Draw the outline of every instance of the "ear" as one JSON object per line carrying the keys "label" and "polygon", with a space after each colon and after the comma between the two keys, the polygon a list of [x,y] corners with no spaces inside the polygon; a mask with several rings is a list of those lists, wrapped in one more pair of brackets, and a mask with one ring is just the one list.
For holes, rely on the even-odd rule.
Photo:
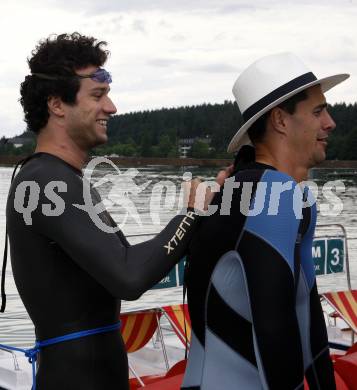
{"label": "ear", "polygon": [[270,116],[269,118],[272,126],[275,130],[281,134],[287,134],[288,113],[282,109],[278,107],[274,107],[271,111]]}
{"label": "ear", "polygon": [[50,114],[54,114],[55,116],[62,117],[64,116],[64,110],[63,103],[60,97],[54,96],[50,96],[47,101],[48,109]]}

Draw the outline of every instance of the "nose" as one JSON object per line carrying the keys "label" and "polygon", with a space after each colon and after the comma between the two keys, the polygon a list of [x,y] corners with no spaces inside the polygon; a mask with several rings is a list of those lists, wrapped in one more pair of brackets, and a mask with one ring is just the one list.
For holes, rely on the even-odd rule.
{"label": "nose", "polygon": [[322,125],[324,130],[328,132],[330,132],[334,130],[336,126],[336,124],[330,114],[326,111],[325,110],[325,114],[323,118],[323,122]]}
{"label": "nose", "polygon": [[116,113],[117,111],[116,107],[110,98],[107,95],[103,109],[106,113],[111,115]]}

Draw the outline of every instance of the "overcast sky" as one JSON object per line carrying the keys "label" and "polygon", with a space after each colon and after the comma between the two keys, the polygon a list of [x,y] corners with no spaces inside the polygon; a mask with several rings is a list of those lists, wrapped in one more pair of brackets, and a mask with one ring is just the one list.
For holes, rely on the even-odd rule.
{"label": "overcast sky", "polygon": [[111,56],[106,67],[112,74],[113,80],[111,96],[120,113],[165,107],[199,104],[206,102],[221,103],[225,100],[233,100],[231,88],[239,73],[248,65],[261,56],[283,51],[292,51],[299,55],[317,76],[325,76],[337,73],[351,73],[351,78],[328,93],[327,98],[330,103],[341,102],[357,102],[357,0],[297,0],[293,1],[283,0],[111,0],[0,0],[0,33],[1,39],[0,62],[0,99],[1,103],[0,122],[0,136],[14,136],[26,129],[19,100],[19,85],[28,71],[26,60],[38,41],[54,33],[78,31],[107,41]]}

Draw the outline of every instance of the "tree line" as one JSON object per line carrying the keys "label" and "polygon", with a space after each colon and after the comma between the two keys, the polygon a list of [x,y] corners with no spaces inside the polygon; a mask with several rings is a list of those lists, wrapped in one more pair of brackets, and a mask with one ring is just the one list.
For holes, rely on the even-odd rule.
{"label": "tree line", "polygon": [[[136,112],[113,116],[108,124],[108,142],[92,151],[92,155],[110,155],[148,157],[179,157],[178,151],[180,140],[188,138],[195,139],[188,156],[200,158],[228,158],[232,156],[225,152],[229,141],[243,122],[236,103],[226,100],[223,104],[206,104],[173,108],[164,108],[156,110]],[[326,159],[357,160],[357,103],[351,104],[339,103],[329,106],[329,111],[336,123],[336,128],[330,135]],[[0,154],[30,154],[34,147],[34,137],[26,131],[21,137],[32,137],[32,142],[18,148],[0,139]],[[210,138],[210,143],[204,142]]]}

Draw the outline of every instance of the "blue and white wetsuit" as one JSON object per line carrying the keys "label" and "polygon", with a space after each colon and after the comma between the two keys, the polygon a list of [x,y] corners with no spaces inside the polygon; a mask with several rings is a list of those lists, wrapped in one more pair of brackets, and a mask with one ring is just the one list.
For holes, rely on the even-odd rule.
{"label": "blue and white wetsuit", "polygon": [[[269,166],[253,162],[235,174],[235,181],[241,185],[234,189],[229,216],[218,213],[204,219],[192,242],[186,275],[189,308],[193,329],[190,353],[182,389],[209,390],[234,389],[251,390],[264,389],[285,390],[302,389],[305,375],[311,389],[331,390],[335,388],[332,364],[329,355],[326,330],[316,285],[311,249],[316,220],[316,208],[309,193],[310,206],[303,208],[300,219],[302,191],[292,178]],[[222,212],[227,214],[227,205],[221,207],[224,189],[213,200]],[[252,196],[247,197],[252,213],[244,212],[247,195],[248,182],[252,183]],[[286,189],[278,196],[279,186]]]}

